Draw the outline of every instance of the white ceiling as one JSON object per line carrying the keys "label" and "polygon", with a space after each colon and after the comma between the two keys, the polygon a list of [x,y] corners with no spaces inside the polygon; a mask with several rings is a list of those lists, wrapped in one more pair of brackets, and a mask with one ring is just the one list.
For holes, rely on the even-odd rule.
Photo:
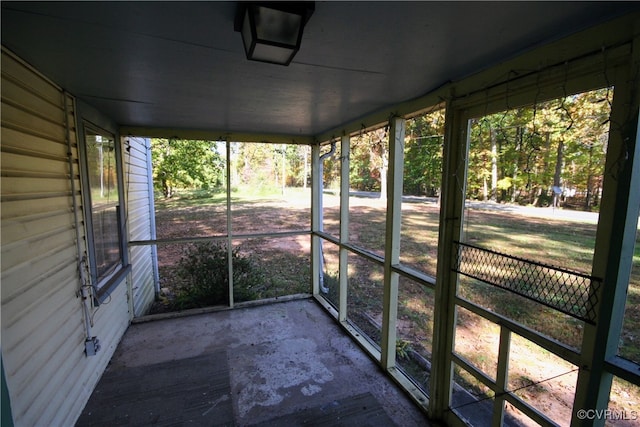
{"label": "white ceiling", "polygon": [[452,80],[458,80],[532,48],[639,8],[638,2],[344,2],[318,2],[304,33],[301,49],[289,67],[246,61],[240,34],[233,30],[236,2],[2,2],[2,43],[67,90],[125,126],[171,128],[309,136],[315,135],[402,101],[422,95]]}

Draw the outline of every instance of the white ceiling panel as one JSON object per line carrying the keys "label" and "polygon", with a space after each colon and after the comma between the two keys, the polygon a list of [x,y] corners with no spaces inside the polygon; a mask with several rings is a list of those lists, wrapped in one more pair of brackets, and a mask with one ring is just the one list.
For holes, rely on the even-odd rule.
{"label": "white ceiling panel", "polygon": [[233,30],[236,2],[2,2],[2,43],[73,94],[111,116],[119,124],[129,126],[303,135],[315,135],[393,104],[422,95],[450,81],[475,73],[530,49],[639,8],[635,2],[318,2],[304,33],[301,49],[289,67],[246,61],[240,34]]}

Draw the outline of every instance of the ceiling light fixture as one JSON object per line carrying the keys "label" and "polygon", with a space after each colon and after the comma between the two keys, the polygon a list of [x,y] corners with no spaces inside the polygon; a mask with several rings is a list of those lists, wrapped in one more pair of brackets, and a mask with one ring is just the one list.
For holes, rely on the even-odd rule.
{"label": "ceiling light fixture", "polygon": [[258,61],[288,66],[300,47],[304,27],[315,9],[315,2],[239,2],[236,14],[234,26],[235,31],[241,32],[247,59]]}

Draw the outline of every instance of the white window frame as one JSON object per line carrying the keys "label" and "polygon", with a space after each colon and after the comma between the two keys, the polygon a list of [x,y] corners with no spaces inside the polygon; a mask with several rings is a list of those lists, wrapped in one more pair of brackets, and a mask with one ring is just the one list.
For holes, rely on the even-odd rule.
{"label": "white window frame", "polygon": [[[127,253],[125,222],[125,205],[123,171],[123,162],[121,145],[117,134],[109,131],[91,122],[84,120],[81,127],[81,155],[80,159],[82,175],[83,201],[84,209],[83,209],[86,232],[86,242],[88,255],[86,260],[95,303],[99,304],[105,301],[124,279],[130,270]],[[118,260],[105,272],[99,272],[98,259],[98,249],[96,245],[98,237],[94,226],[95,214],[95,208],[91,187],[89,160],[89,150],[87,136],[91,134],[101,135],[113,141],[116,181],[115,186],[117,201],[109,203],[109,207],[115,207],[117,235]]]}

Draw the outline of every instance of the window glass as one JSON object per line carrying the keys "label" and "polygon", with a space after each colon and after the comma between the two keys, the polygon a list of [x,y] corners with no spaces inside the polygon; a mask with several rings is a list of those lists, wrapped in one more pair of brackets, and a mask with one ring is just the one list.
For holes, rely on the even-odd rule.
{"label": "window glass", "polygon": [[433,333],[434,291],[423,285],[406,277],[399,277],[399,291],[396,326],[396,363],[414,382],[423,392],[428,393],[430,376]]}
{"label": "window glass", "polygon": [[[592,284],[590,275],[594,251],[608,138],[610,105],[613,95],[613,88],[604,88],[475,118],[469,122],[469,146],[463,238],[459,248],[461,277],[458,295],[470,300],[481,306],[510,318],[575,348],[580,348],[584,321],[593,321],[595,313],[590,291]],[[592,286],[598,286],[602,279],[595,278]]]}
{"label": "window glass", "polygon": [[347,300],[347,317],[351,324],[359,329],[363,336],[380,349],[381,339],[383,308],[383,283],[384,275],[383,266],[364,257],[356,254],[350,253],[348,257],[348,277]]}
{"label": "window glass", "polygon": [[320,289],[322,296],[326,299],[337,309],[339,305],[339,247],[331,242],[322,239],[320,240],[321,256],[321,264]]}
{"label": "window glass", "polygon": [[154,191],[157,239],[163,239],[195,237],[224,236],[227,230],[226,145],[225,141],[185,140],[173,138],[171,139],[152,139],[151,146],[153,162]]}
{"label": "window glass", "polygon": [[[605,425],[619,427],[636,426],[640,421],[640,386],[614,376],[612,383],[606,417],[606,421]],[[592,418],[596,418],[594,413],[586,413]]]}
{"label": "window glass", "polygon": [[439,200],[441,184],[444,131],[444,108],[432,112],[414,117],[406,122],[401,226],[400,260],[402,264],[434,277],[436,273],[437,246],[439,227]]}
{"label": "window glass", "polygon": [[120,199],[118,188],[117,157],[114,137],[104,132],[87,127],[85,131],[87,166],[91,203],[91,220],[93,243],[92,271],[98,287],[122,265],[119,219]]}
{"label": "window glass", "polygon": [[387,179],[389,150],[388,137],[388,127],[382,127],[361,134],[355,137],[351,138],[349,158],[350,165],[349,182],[350,191],[349,204],[349,243],[381,256],[384,256],[387,197]]}
{"label": "window glass", "polygon": [[[619,343],[618,354],[620,356],[640,364],[640,336],[637,331],[640,331],[640,229],[637,230],[636,235],[635,249],[633,254],[632,267],[627,294],[626,309],[625,307],[623,326]],[[640,393],[638,397],[640,400]]]}
{"label": "window glass", "polygon": [[310,187],[307,183],[307,177],[310,173],[309,161],[310,151],[308,145],[232,142],[231,147],[231,156],[229,160],[231,191],[232,233],[237,234],[272,233],[310,230],[311,200]]}
{"label": "window glass", "polygon": [[[602,278],[591,277],[609,132],[609,117],[614,88],[604,88],[473,118],[468,123],[468,156],[463,233],[457,248],[455,267],[459,274],[457,295],[480,307],[503,316],[578,350],[582,344],[585,322],[595,322],[596,301],[593,290],[602,285]],[[490,378],[506,377],[511,395],[560,425],[569,424],[575,395],[577,367],[554,355],[537,343],[511,333],[511,346],[501,348],[501,331],[498,325],[459,307],[454,351],[471,365]],[[518,419],[517,424],[530,424],[532,420],[508,410],[506,416]],[[462,375],[459,384],[473,394],[477,390]],[[498,354],[502,348],[508,353],[509,363],[498,364]],[[478,404],[486,405],[485,398],[477,398]]]}
{"label": "window glass", "polygon": [[322,186],[320,190],[321,203],[320,220],[321,231],[338,238],[340,234],[340,197],[341,175],[341,145],[339,141],[327,146],[321,147],[320,154],[320,162],[322,177]]}

